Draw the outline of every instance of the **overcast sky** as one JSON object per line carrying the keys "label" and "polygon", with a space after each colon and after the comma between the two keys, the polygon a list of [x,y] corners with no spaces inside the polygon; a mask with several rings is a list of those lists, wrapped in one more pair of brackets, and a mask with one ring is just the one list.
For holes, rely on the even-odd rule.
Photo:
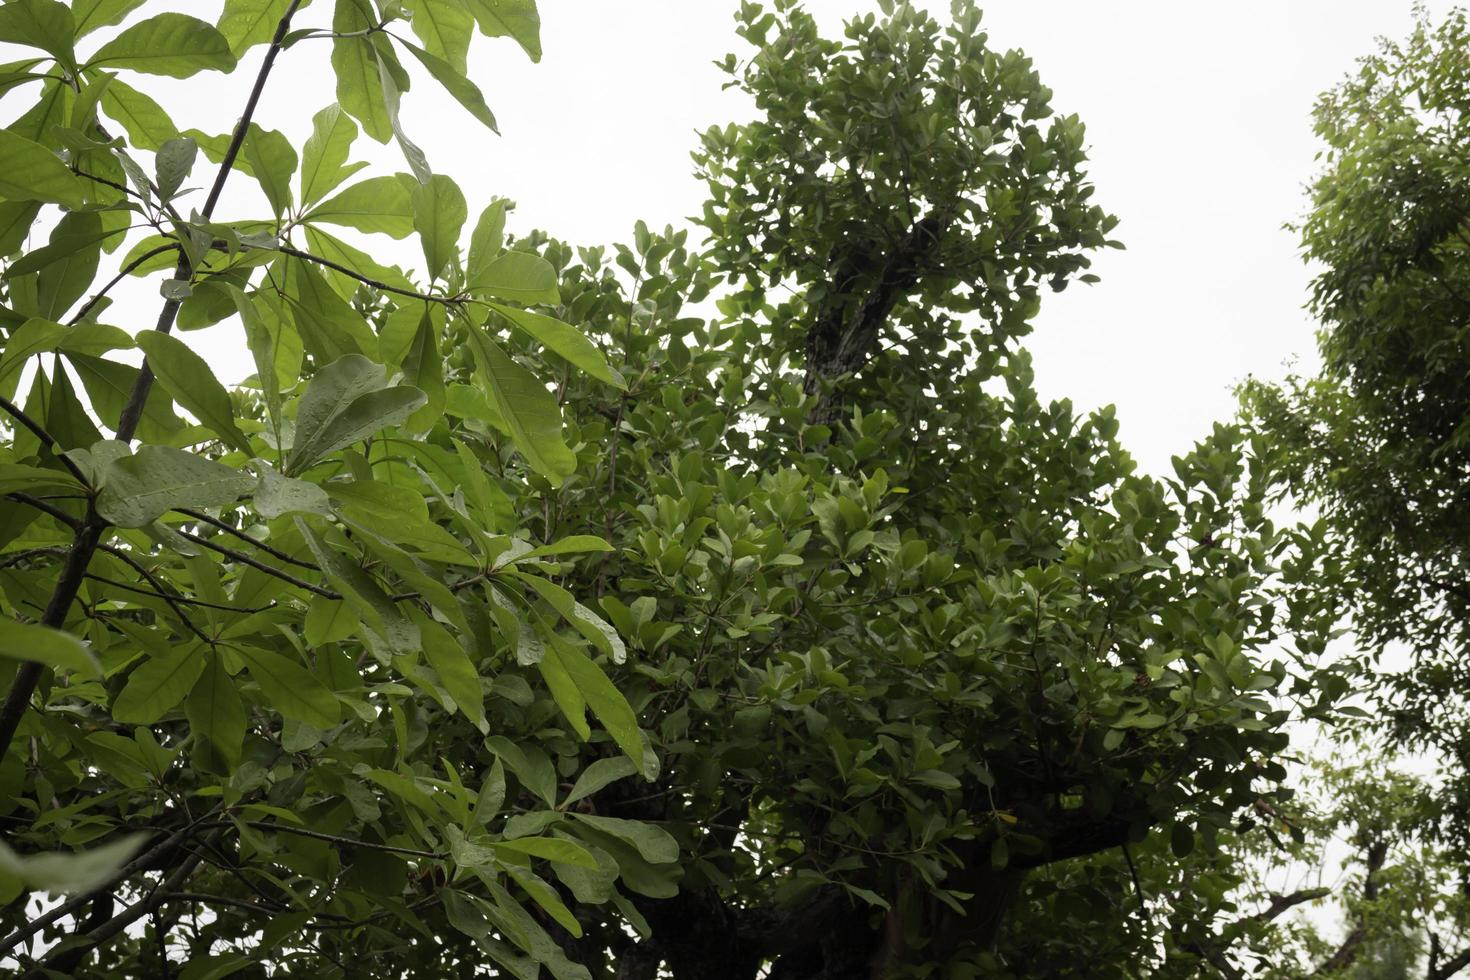
{"label": "overcast sky", "polygon": [[[1233,412],[1232,385],[1249,374],[1278,377],[1291,356],[1313,365],[1313,327],[1302,309],[1309,272],[1298,259],[1295,236],[1281,226],[1301,213],[1317,147],[1309,116],[1316,95],[1345,75],[1381,34],[1402,37],[1411,27],[1410,0],[1241,0],[1228,4],[1180,3],[1175,0],[993,0],[983,21],[993,47],[1020,47],[1032,56],[1059,112],[1079,114],[1087,125],[1097,200],[1120,217],[1126,251],[1104,254],[1096,264],[1102,283],[1047,296],[1031,346],[1044,395],[1071,398],[1081,409],[1117,404],[1125,443],[1149,470],[1167,472],[1168,459]],[[711,63],[728,51],[749,52],[733,33],[734,0],[542,0],[544,59],[534,66],[508,40],[475,40],[472,71],[499,119],[502,137],[487,133],[425,79],[408,97],[404,119],[436,170],[453,176],[467,193],[472,216],[495,194],[518,201],[512,228],[541,227],[581,245],[628,238],[636,218],[658,226],[698,212],[703,197],[688,160],[699,129],[748,116],[749,108]],[[304,141],[311,113],[331,99],[324,42],[309,42],[284,53],[257,118]],[[183,82],[141,77],[134,82],[177,110],[179,124],[219,132],[231,125],[261,49],[228,79],[204,74]],[[227,382],[249,372],[233,325],[202,337]],[[844,17],[876,8],[859,0],[810,0],[807,5],[835,33]],[[138,302],[156,306],[156,283],[135,291],[108,318]],[[395,149],[371,155],[392,169],[404,169]],[[176,8],[204,17],[218,6],[181,2]],[[385,256],[412,263],[413,255],[388,245]],[[1429,6],[1436,17],[1450,7],[1442,0]]]}

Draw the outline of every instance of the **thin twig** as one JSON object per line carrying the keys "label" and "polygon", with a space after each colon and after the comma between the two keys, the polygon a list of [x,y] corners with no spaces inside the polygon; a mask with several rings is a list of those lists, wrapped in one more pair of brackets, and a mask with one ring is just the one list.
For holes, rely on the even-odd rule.
{"label": "thin twig", "polygon": [[329,599],[343,599],[341,594],[306,581],[276,567],[263,562],[247,554],[220,544],[210,539],[182,530],[175,530],[179,535],[197,544],[234,560],[281,579],[300,588]]}
{"label": "thin twig", "polygon": [[279,823],[246,820],[241,822],[252,828],[274,832],[282,832],[324,841],[348,847],[408,855],[433,860],[445,860],[449,856],[440,853],[342,837]]}
{"label": "thin twig", "polygon": [[183,508],[175,508],[176,511],[207,524],[250,544],[260,550],[282,561],[314,571],[321,571],[320,567],[313,563],[296,558],[257,539],[221,520],[199,511]]}
{"label": "thin twig", "polygon": [[112,288],[151,258],[168,251],[176,250],[181,247],[176,241],[151,249],[122,268],[104,287],[92,295],[73,317],[67,322],[68,326],[77,325],[95,305],[103,299]]}
{"label": "thin twig", "polygon": [[172,603],[176,602],[199,607],[246,614],[253,614],[269,610],[275,606],[275,602],[259,607],[242,607],[210,602],[142,588],[89,572],[86,577],[110,586],[139,594],[153,596]]}
{"label": "thin twig", "polygon": [[0,397],[0,407],[34,434],[84,487],[89,487],[89,481],[78,465],[62,453],[57,451],[57,441],[38,422],[7,398]]}

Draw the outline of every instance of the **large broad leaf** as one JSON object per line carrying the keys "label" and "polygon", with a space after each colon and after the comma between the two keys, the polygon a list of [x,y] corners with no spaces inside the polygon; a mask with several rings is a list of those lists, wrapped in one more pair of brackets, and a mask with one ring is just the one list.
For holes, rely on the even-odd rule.
{"label": "large broad leaf", "polygon": [[424,653],[430,665],[438,675],[441,684],[468,719],[484,734],[488,733],[483,704],[483,694],[481,677],[465,649],[444,627],[420,613],[413,617],[421,632]]}
{"label": "large broad leaf", "polygon": [[294,521],[327,578],[388,642],[396,652],[415,653],[422,643],[418,627],[403,614],[366,571],[352,560],[337,551],[302,518],[296,517]]}
{"label": "large broad leaf", "polygon": [[217,28],[228,43],[233,54],[238,57],[251,47],[271,40],[279,22],[290,5],[290,0],[226,0]]}
{"label": "large broad leaf", "polygon": [[144,4],[148,0],[74,0],[71,4],[76,26],[76,36],[79,38],[97,29],[118,24],[131,12]]}
{"label": "large broad leaf", "polygon": [[581,713],[588,708],[628,758],[641,769],[644,763],[643,743],[634,712],[627,701],[597,664],[573,644],[553,633],[547,633],[544,657],[538,665],[556,701],[569,721],[585,735],[586,725]]}
{"label": "large broad leaf", "polygon": [[412,194],[413,226],[419,235],[427,266],[427,273],[431,279],[441,278],[458,251],[458,239],[468,213],[464,195],[451,179],[443,175],[432,175],[427,183],[414,188]]}
{"label": "large broad leaf", "polygon": [[75,58],[72,42],[77,30],[70,10],[65,4],[52,0],[12,0],[0,7],[0,41],[38,48],[50,54],[64,66],[73,66]]}
{"label": "large broad leaf", "polygon": [[298,408],[295,440],[286,461],[286,470],[296,473],[328,453],[374,434],[383,428],[403,421],[425,402],[425,395],[419,389],[407,386],[385,387],[385,373],[383,367],[359,355],[347,355],[320,370],[309,384]]}
{"label": "large broad leaf", "polygon": [[88,68],[125,68],[147,73],[186,78],[202,70],[230,71],[235,67],[236,59],[226,38],[213,26],[194,17],[177,13],[161,13],[127,28],[102,47],[89,61]]}
{"label": "large broad leaf", "polygon": [[468,111],[493,132],[498,132],[498,127],[494,116],[485,101],[482,92],[464,73],[445,61],[411,43],[401,42],[440,84]]}
{"label": "large broad leaf", "polygon": [[234,682],[225,669],[218,654],[213,651],[202,651],[207,662],[188,697],[185,708],[192,735],[205,737],[230,765],[238,764],[248,719]]}
{"label": "large broad leaf", "polygon": [[446,63],[462,76],[467,70],[467,55],[473,28],[473,19],[461,0],[417,0],[413,8],[412,28],[429,52]]}
{"label": "large broad leaf", "polygon": [[410,187],[412,183],[405,178],[396,176],[384,176],[365,180],[346,188],[311,210],[302,220],[309,222],[324,222],[351,227],[360,231],[382,233],[398,239],[405,238],[415,230],[415,210]]}
{"label": "large broad leaf", "polygon": [[60,319],[92,288],[100,260],[102,240],[111,234],[104,227],[98,212],[80,211],[66,214],[53,231],[46,249],[52,249],[53,259],[41,267],[36,284],[37,300],[36,309],[43,316]]}
{"label": "large broad leaf", "polygon": [[0,870],[19,879],[29,888],[60,894],[86,893],[110,883],[150,838],[148,833],[140,833],[127,836],[82,852],[70,853],[57,852],[22,855],[0,842]]}
{"label": "large broad leaf", "polygon": [[556,304],[560,301],[556,271],[544,258],[523,252],[506,252],[475,269],[474,277],[466,282],[472,291],[525,304]]}
{"label": "large broad leaf", "polygon": [[283,656],[253,647],[233,647],[234,651],[244,660],[252,678],[259,684],[267,699],[267,706],[284,716],[323,729],[331,728],[341,719],[340,704],[335,695],[301,665]]}
{"label": "large broad leaf", "polygon": [[169,140],[180,137],[179,130],[159,104],[151,98],[114,78],[101,97],[101,107],[105,113],[123,127],[130,144],[139,149],[155,151]]}
{"label": "large broad leaf", "polygon": [[366,163],[347,165],[350,150],[358,131],[350,116],[334,103],[313,116],[313,132],[304,145],[299,180],[300,198],[304,207],[315,203]]}
{"label": "large broad leaf", "polygon": [[97,501],[98,514],[119,527],[143,527],[175,507],[204,507],[229,504],[251,489],[255,482],[249,474],[185,451],[159,446],[144,446],[135,454],[117,459],[107,468],[105,486]]}
{"label": "large broad leaf", "polygon": [[54,669],[73,671],[100,678],[102,671],[96,659],[82,640],[68,633],[42,625],[21,623],[8,618],[0,618],[0,655],[12,659],[38,662]]}
{"label": "large broad leaf", "polygon": [[86,189],[81,179],[74,176],[52,151],[43,145],[8,130],[0,130],[0,197],[14,201],[38,201],[61,204],[73,209],[79,209],[86,204]]}
{"label": "large broad leaf", "polygon": [[[375,45],[380,87],[382,92],[383,102],[394,138],[416,179],[421,183],[428,183],[432,175],[432,170],[422,149],[406,133],[401,114],[401,92],[407,89],[408,77],[399,63],[392,49],[384,42]],[[382,41],[380,34],[371,40]]]}
{"label": "large broad leaf", "polygon": [[242,149],[254,176],[261,187],[276,217],[280,218],[292,205],[291,179],[296,170],[298,159],[296,151],[287,137],[278,131],[264,129],[252,123]]}
{"label": "large broad leaf", "polygon": [[248,452],[250,443],[234,422],[235,412],[227,391],[214,375],[207,362],[187,345],[170,335],[153,330],[139,331],[136,340],[147,356],[149,365],[160,383],[181,407],[192,413],[230,445]]}
{"label": "large broad leaf", "polygon": [[337,102],[362,125],[364,132],[379,143],[387,143],[394,133],[384,98],[375,49],[366,36],[375,26],[370,5],[358,0],[338,0],[334,11],[331,61],[336,77]]}
{"label": "large broad leaf", "polygon": [[517,446],[532,466],[556,486],[575,471],[576,459],[561,437],[562,420],[556,399],[532,373],[514,361],[482,329],[469,325],[467,330],[481,375]]}
{"label": "large broad leaf", "polygon": [[652,864],[668,864],[679,860],[679,848],[676,840],[660,827],[638,821],[574,812],[575,819],[603,833],[621,840],[634,847],[642,858]]}
{"label": "large broad leaf", "polygon": [[542,52],[540,41],[540,21],[534,0],[468,0],[468,4],[482,33],[489,37],[508,36],[514,39],[526,52],[534,62],[540,61]]}
{"label": "large broad leaf", "polygon": [[517,327],[575,366],[596,378],[619,387],[625,387],[622,377],[610,367],[602,354],[583,332],[572,326],[550,316],[491,302],[490,306]]}
{"label": "large broad leaf", "polygon": [[198,643],[170,647],[161,655],[150,658],[132,671],[126,684],[112,704],[113,719],[127,724],[152,725],[183,700],[194,686],[205,666],[205,656]]}

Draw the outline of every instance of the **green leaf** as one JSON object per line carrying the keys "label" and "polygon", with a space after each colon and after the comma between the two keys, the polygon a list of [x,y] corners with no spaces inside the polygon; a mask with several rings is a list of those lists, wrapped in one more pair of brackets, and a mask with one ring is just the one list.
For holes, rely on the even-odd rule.
{"label": "green leaf", "polygon": [[333,103],[313,116],[313,132],[304,145],[299,180],[300,197],[303,207],[313,204],[367,163],[347,165],[351,147],[357,136],[357,126],[338,104]]}
{"label": "green leaf", "polygon": [[395,651],[403,653],[416,653],[422,644],[418,627],[405,617],[366,571],[334,549],[301,517],[296,517],[293,522],[301,532],[323,572],[344,596],[388,642]]}
{"label": "green leaf", "polygon": [[265,130],[252,123],[242,148],[253,175],[261,187],[276,217],[280,218],[292,206],[291,178],[297,169],[298,159],[295,149],[283,134],[274,130]]}
{"label": "green leaf", "polygon": [[23,201],[0,201],[0,257],[11,255],[19,250],[28,235],[41,206],[41,202]]}
{"label": "green leaf", "polygon": [[71,11],[66,5],[55,0],[12,0],[0,7],[0,41],[38,48],[51,54],[62,66],[75,66],[73,39],[76,34],[76,26]]}
{"label": "green leaf", "polygon": [[429,52],[445,62],[461,75],[467,73],[467,55],[473,28],[473,20],[463,3],[456,0],[418,0],[413,7],[412,28]]}
{"label": "green leaf", "polygon": [[330,503],[326,492],[316,484],[293,478],[282,476],[264,461],[258,459],[253,461],[259,480],[252,499],[255,510],[267,519],[271,520],[289,513],[312,513],[331,517]]}
{"label": "green leaf", "polygon": [[299,664],[285,657],[253,647],[237,646],[232,648],[244,661],[252,677],[266,695],[268,707],[288,717],[323,730],[333,728],[340,719],[340,704],[335,695]]}
{"label": "green leaf", "polygon": [[[68,213],[53,231],[47,245],[30,251],[7,267],[4,274],[7,279],[43,270],[89,246],[93,246],[118,232],[103,227],[100,216],[97,212],[82,211]],[[75,295],[80,296],[82,291],[78,291]]]}
{"label": "green leaf", "polygon": [[566,622],[619,664],[626,660],[626,650],[623,642],[615,629],[589,608],[576,601],[569,591],[543,577],[517,572],[507,573],[530,586],[558,612]]}
{"label": "green leaf", "polygon": [[537,255],[513,251],[504,253],[485,264],[473,279],[467,280],[467,286],[472,291],[528,305],[536,304],[555,305],[560,301],[556,271],[549,262]]}
{"label": "green leaf", "polygon": [[101,105],[104,112],[125,129],[130,145],[143,150],[156,151],[168,141],[179,137],[179,131],[162,107],[150,97],[114,78],[102,96]]}
{"label": "green leaf", "polygon": [[3,351],[0,355],[0,392],[8,397],[13,393],[24,365],[31,357],[54,350],[68,329],[62,325],[46,318],[30,318],[12,332],[5,342]]}
{"label": "green leaf", "polygon": [[627,387],[622,377],[609,366],[603,355],[582,331],[553,317],[491,302],[490,307],[507,319],[515,326],[578,368],[598,379],[621,388]]}
{"label": "green leaf", "polygon": [[480,374],[484,380],[497,410],[505,421],[517,446],[530,464],[555,486],[576,471],[576,459],[562,439],[560,410],[555,398],[535,376],[513,360],[481,329],[467,324],[467,330]]}
{"label": "green leaf", "polygon": [[[356,119],[371,138],[381,143],[387,143],[394,133],[385,102],[375,49],[366,36],[336,36],[332,42],[331,63],[335,72],[337,101],[343,109]],[[333,32],[338,35],[361,35],[376,27],[368,5],[357,0],[337,0],[333,18]]]}
{"label": "green leaf", "polygon": [[205,668],[205,658],[199,644],[191,643],[171,647],[162,655],[149,658],[129,674],[127,682],[113,702],[112,715],[115,720],[126,724],[153,725],[178,704],[188,695]]}
{"label": "green leaf", "polygon": [[458,239],[468,213],[464,195],[452,180],[442,175],[432,175],[427,183],[414,188],[412,194],[413,227],[418,232],[427,265],[426,270],[431,280],[443,277],[452,260],[458,255]]}
{"label": "green leaf", "polygon": [[468,4],[482,33],[488,37],[509,36],[517,42],[534,62],[539,62],[542,55],[540,40],[540,21],[534,0],[468,0]]}
{"label": "green leaf", "polygon": [[38,313],[59,320],[92,288],[101,256],[101,242],[108,234],[102,227],[101,217],[98,212],[67,212],[54,229],[47,247],[56,246],[63,254],[40,270],[36,284]]}
{"label": "green leaf", "polygon": [[115,67],[185,79],[202,70],[232,71],[236,60],[229,43],[215,27],[194,17],[177,13],[161,13],[125,29],[100,49],[88,62],[87,68]]}
{"label": "green leaf", "polygon": [[290,472],[298,472],[326,454],[372,435],[386,427],[403,421],[425,402],[424,392],[406,385],[386,389],[384,368],[360,355],[347,355],[321,369],[309,384],[298,407],[295,439],[284,467]]}
{"label": "green leaf", "polygon": [[429,664],[439,676],[440,682],[466,717],[483,733],[488,733],[483,704],[483,693],[480,674],[462,646],[444,627],[418,612],[413,618],[420,630],[424,653]]}
{"label": "green leaf", "polygon": [[158,150],[155,159],[155,186],[161,200],[168,201],[172,199],[192,171],[198,152],[198,143],[191,137],[178,137],[166,141]]}
{"label": "green leaf", "polygon": [[0,842],[0,870],[19,878],[28,888],[59,894],[84,894],[111,883],[149,839],[150,833],[129,834],[117,840],[77,853],[52,852],[22,855]]}
{"label": "green leaf", "polygon": [[237,58],[252,46],[269,42],[273,37],[279,22],[290,5],[290,0],[226,0],[218,25],[218,30],[228,43],[231,51]]}
{"label": "green leaf", "polygon": [[97,501],[98,514],[119,527],[143,527],[175,507],[207,507],[232,503],[252,488],[254,481],[248,474],[195,454],[162,446],[143,446],[137,453],[114,460],[106,472],[106,484]]}
{"label": "green leaf", "polygon": [[118,24],[131,12],[144,4],[148,0],[73,0],[72,9],[76,25],[76,36],[79,38],[99,28]]}
{"label": "green leaf", "polygon": [[679,849],[676,840],[664,830],[654,825],[625,819],[573,812],[572,816],[578,821],[633,846],[645,860],[652,864],[667,864],[677,862],[679,858]]}
{"label": "green leaf", "polygon": [[38,201],[61,204],[74,210],[82,208],[86,202],[86,189],[81,179],[74,176],[52,151],[39,143],[7,130],[0,130],[0,197],[13,201]]}
{"label": "green leaf", "polygon": [[191,957],[186,965],[178,976],[178,980],[221,980],[257,963],[256,958],[240,953],[222,953],[224,954],[196,955]]}
{"label": "green leaf", "polygon": [[192,734],[206,738],[232,767],[239,763],[248,721],[245,707],[236,689],[235,682],[226,671],[219,655],[213,650],[203,651],[205,665],[186,701],[185,710]]}
{"label": "green leaf", "polygon": [[394,138],[417,181],[422,184],[430,180],[432,171],[422,150],[407,134],[403,126],[400,111],[400,92],[407,87],[407,77],[393,55],[390,47],[378,46],[374,49],[378,62],[379,82],[383,98],[383,102]]}
{"label": "green leaf", "polygon": [[505,221],[508,202],[504,199],[497,199],[483,210],[472,233],[465,271],[466,284],[471,285],[483,278],[489,265],[500,255],[503,249]]}
{"label": "green leaf", "polygon": [[21,623],[7,617],[0,618],[0,655],[12,659],[37,662],[54,669],[72,671],[99,678],[103,677],[101,667],[85,643],[71,634],[42,625]]}
{"label": "green leaf", "polygon": [[[402,365],[404,378],[426,394],[426,403],[404,424],[407,430],[414,433],[426,431],[442,417],[446,402],[445,389],[442,372],[444,360],[440,352],[435,312],[426,307]],[[438,318],[442,321],[442,312]]]}
{"label": "green leaf", "polygon": [[65,471],[12,463],[0,463],[0,494],[22,491],[33,492],[39,490],[50,491],[54,490],[64,493],[76,493],[82,489],[71,475]]}
{"label": "green leaf", "polygon": [[482,826],[487,825],[499,812],[504,802],[506,791],[504,765],[498,755],[491,767],[489,775],[485,777],[473,808],[471,818],[474,824]]}
{"label": "green leaf", "polygon": [[[118,419],[136,384],[139,369],[126,364],[77,352],[68,352],[68,359],[75,368],[99,417],[109,420]],[[163,442],[184,428],[184,423],[172,412],[172,404],[163,388],[150,389],[136,437],[143,440]]]}
{"label": "green leaf", "polygon": [[303,623],[303,635],[308,645],[314,647],[343,640],[354,634],[360,624],[360,619],[346,601],[329,599],[321,596],[313,596]]}
{"label": "green leaf", "polygon": [[493,114],[486,103],[480,88],[461,71],[430,53],[408,42],[402,42],[404,47],[408,49],[444,89],[478,120],[493,132],[498,132],[498,126]]}
{"label": "green leaf", "polygon": [[397,239],[405,238],[415,230],[415,210],[409,182],[400,176],[384,176],[365,180],[350,186],[315,207],[302,218],[307,222],[324,222],[351,227],[360,231],[382,233]]}
{"label": "green leaf", "polygon": [[564,810],[573,803],[590,796],[613,782],[639,773],[639,767],[626,757],[620,756],[611,758],[598,759],[584,769],[559,808]]}
{"label": "green leaf", "polygon": [[[630,705],[602,670],[582,650],[551,633],[547,638],[545,656],[539,666],[545,676],[548,670],[559,670],[565,674],[581,698],[621,749],[635,765],[643,766],[643,744],[636,717]],[[570,721],[577,713],[577,707],[557,699]]]}
{"label": "green leaf", "polygon": [[172,336],[152,329],[138,332],[136,339],[158,381],[180,406],[193,414],[231,446],[249,452],[249,441],[235,423],[235,411],[227,391],[214,375],[207,362],[184,343]]}
{"label": "green leaf", "polygon": [[551,861],[594,870],[599,866],[592,854],[579,844],[564,838],[538,837],[522,837],[517,839],[494,842],[491,846],[497,851],[518,853],[541,858]]}
{"label": "green leaf", "polygon": [[[288,309],[304,349],[319,363],[329,363],[347,355],[357,355],[376,349],[377,343],[372,329],[361,312],[355,309],[338,294],[312,263],[289,256],[285,261],[286,271],[286,290],[277,294],[283,308]],[[263,296],[271,300],[272,293],[268,290]]]}

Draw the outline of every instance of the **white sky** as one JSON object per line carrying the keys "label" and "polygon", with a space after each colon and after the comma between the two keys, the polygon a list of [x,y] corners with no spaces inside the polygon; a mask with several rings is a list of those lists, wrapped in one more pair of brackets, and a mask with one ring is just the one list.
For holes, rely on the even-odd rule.
{"label": "white sky", "polygon": [[[1313,364],[1313,328],[1302,309],[1309,272],[1297,257],[1295,236],[1281,226],[1301,213],[1316,146],[1309,116],[1316,95],[1346,74],[1378,35],[1404,36],[1411,26],[1410,0],[1237,0],[1231,4],[1182,3],[1177,0],[991,0],[983,24],[994,47],[1020,47],[1032,56],[1059,112],[1077,112],[1087,125],[1098,201],[1123,219],[1116,234],[1128,247],[1099,257],[1100,284],[1046,297],[1036,332],[1029,339],[1044,396],[1071,397],[1080,409],[1117,404],[1124,441],[1147,470],[1168,472],[1168,460],[1234,410],[1231,386],[1249,374],[1278,377],[1291,356]],[[658,227],[698,212],[703,196],[689,160],[698,129],[747,116],[749,108],[711,63],[728,51],[749,52],[732,31],[736,0],[542,0],[544,60],[535,66],[507,39],[475,39],[471,70],[500,122],[501,138],[486,131],[424,77],[405,101],[406,125],[435,168],[460,182],[474,215],[494,195],[518,201],[512,230],[540,227],[580,245],[628,239],[638,217]],[[304,142],[311,113],[332,99],[325,41],[301,44],[281,56],[257,119]],[[200,75],[182,82],[145,76],[127,79],[171,108],[180,126],[225,132],[237,114],[262,49],[256,48],[235,76]],[[195,334],[227,383],[250,371],[234,324]],[[150,325],[157,305],[156,281],[130,288],[104,319],[135,330]],[[807,0],[832,34],[846,16],[877,8],[861,0]],[[360,137],[358,147],[383,166],[405,170],[397,151]],[[379,256],[412,265],[418,250],[374,236]],[[228,194],[218,217],[250,216],[247,203]],[[179,3],[174,8],[210,19],[219,3]],[[301,19],[317,23],[331,7],[320,0]],[[8,99],[0,114],[13,118],[19,104]],[[1429,11],[1439,17],[1450,4],[1435,0]]]}

